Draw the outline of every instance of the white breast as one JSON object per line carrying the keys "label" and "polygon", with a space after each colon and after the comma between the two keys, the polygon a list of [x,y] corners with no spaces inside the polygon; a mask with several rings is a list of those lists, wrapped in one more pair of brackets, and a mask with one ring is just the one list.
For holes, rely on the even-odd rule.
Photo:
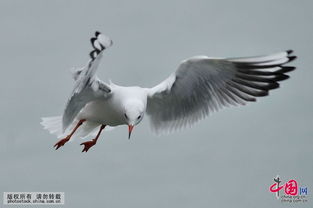
{"label": "white breast", "polygon": [[112,89],[112,96],[105,100],[96,100],[89,103],[84,107],[78,115],[78,119],[84,119],[102,124],[113,126],[127,124],[124,118],[125,108],[124,104],[130,99],[137,99],[142,102],[146,106],[147,95],[145,90],[139,87],[125,87],[114,85],[109,87]]}

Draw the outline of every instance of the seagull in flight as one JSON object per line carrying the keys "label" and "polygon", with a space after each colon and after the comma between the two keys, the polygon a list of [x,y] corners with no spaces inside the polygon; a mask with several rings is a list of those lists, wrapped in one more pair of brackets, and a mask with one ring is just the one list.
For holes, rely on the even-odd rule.
{"label": "seagull in flight", "polygon": [[92,49],[87,65],[72,72],[75,83],[74,88],[65,108],[63,116],[42,118],[41,124],[46,129],[62,138],[53,146],[58,149],[71,139],[74,133],[83,137],[94,135],[94,139],[80,144],[84,146],[82,152],[86,152],[95,145],[101,133],[106,126],[111,127],[122,125],[128,125],[128,139],[130,137],[134,127],[140,123],[147,113],[149,117],[152,129],[158,132],[169,132],[176,129],[180,129],[191,125],[225,106],[244,105],[248,102],[255,102],[257,97],[267,96],[270,90],[279,88],[279,81],[285,80],[290,77],[285,73],[295,70],[294,66],[285,66],[297,57],[292,55],[292,50],[261,56],[234,58],[212,58],[205,56],[195,56],[182,61],[175,72],[159,84],[151,88],[147,88],[135,86],[126,87],[117,85],[111,82],[107,83],[99,79],[96,74],[97,68],[105,50],[114,44],[111,39],[97,31],[91,39]]}

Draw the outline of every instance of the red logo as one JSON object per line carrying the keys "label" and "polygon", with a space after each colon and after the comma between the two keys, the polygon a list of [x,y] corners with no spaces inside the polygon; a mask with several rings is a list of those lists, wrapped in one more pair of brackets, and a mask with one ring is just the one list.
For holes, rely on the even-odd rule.
{"label": "red logo", "polygon": [[297,195],[298,191],[298,186],[296,180],[290,180],[284,184],[280,186],[281,185],[279,185],[281,181],[280,182],[279,177],[278,177],[274,179],[275,183],[270,186],[270,191],[276,193],[274,192],[278,192],[278,197],[279,195],[279,191],[284,188],[284,191],[286,195]]}
{"label": "red logo", "polygon": [[285,185],[285,194],[289,195],[293,195],[293,196],[297,195],[298,191],[298,186],[296,181],[294,180],[289,180]]}
{"label": "red logo", "polygon": [[307,197],[308,193],[308,187],[304,186],[300,186],[296,180],[292,179],[284,183],[282,183],[279,176],[278,176],[274,178],[274,182],[271,186],[270,184],[269,190],[270,192],[275,193],[277,199],[281,201],[283,203],[297,203],[306,202],[308,201]]}
{"label": "red logo", "polygon": [[285,183],[282,183],[278,175],[274,180],[275,184],[274,182],[269,188],[269,191],[276,194],[277,199],[281,198],[280,197],[280,191],[283,191],[285,195],[283,196],[300,196],[307,195],[308,193],[308,188],[306,187],[299,187],[297,181],[293,179],[290,180]]}

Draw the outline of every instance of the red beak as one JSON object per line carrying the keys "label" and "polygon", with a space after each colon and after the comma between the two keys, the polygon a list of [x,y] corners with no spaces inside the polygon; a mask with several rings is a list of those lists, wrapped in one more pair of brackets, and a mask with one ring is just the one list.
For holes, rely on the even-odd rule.
{"label": "red beak", "polygon": [[131,134],[134,127],[133,125],[128,125],[129,135],[128,139],[129,138],[130,139]]}

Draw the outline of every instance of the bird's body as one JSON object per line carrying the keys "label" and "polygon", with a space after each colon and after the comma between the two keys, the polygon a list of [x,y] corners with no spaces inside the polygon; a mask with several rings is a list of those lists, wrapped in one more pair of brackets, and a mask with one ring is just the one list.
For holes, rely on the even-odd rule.
{"label": "bird's body", "polygon": [[207,116],[212,112],[231,105],[244,105],[248,102],[255,102],[257,97],[267,96],[270,90],[278,88],[279,82],[289,77],[286,73],[293,71],[295,67],[284,65],[297,58],[291,55],[293,51],[291,50],[264,56],[237,58],[210,58],[206,56],[196,56],[182,61],[177,70],[161,83],[152,88],[119,86],[115,84],[103,82],[95,75],[104,50],[112,45],[111,39],[96,31],[95,37],[91,38],[91,42],[94,49],[90,52],[91,59],[85,67],[75,70],[72,75],[75,80],[74,89],[68,101],[62,117],[43,118],[42,125],[51,132],[59,135],[68,134],[65,138],[55,144],[56,149],[64,145],[74,134],[79,128],[83,136],[87,136],[96,129],[99,129],[95,139],[82,143],[86,152],[95,144],[103,129],[108,126],[128,125],[129,137],[134,127],[141,122],[145,114],[149,116],[152,128],[157,132],[171,131],[191,125]]}
{"label": "bird's body", "polygon": [[110,126],[127,125],[125,118],[124,113],[127,107],[134,103],[138,104],[143,106],[143,110],[147,109],[146,108],[147,98],[147,93],[145,89],[140,87],[129,87],[119,86],[112,83],[109,86],[111,90],[111,95],[109,99],[99,99],[88,102],[85,107],[83,107],[77,117],[78,120],[82,119],[86,119],[86,121],[96,122],[96,123],[109,125]]}

